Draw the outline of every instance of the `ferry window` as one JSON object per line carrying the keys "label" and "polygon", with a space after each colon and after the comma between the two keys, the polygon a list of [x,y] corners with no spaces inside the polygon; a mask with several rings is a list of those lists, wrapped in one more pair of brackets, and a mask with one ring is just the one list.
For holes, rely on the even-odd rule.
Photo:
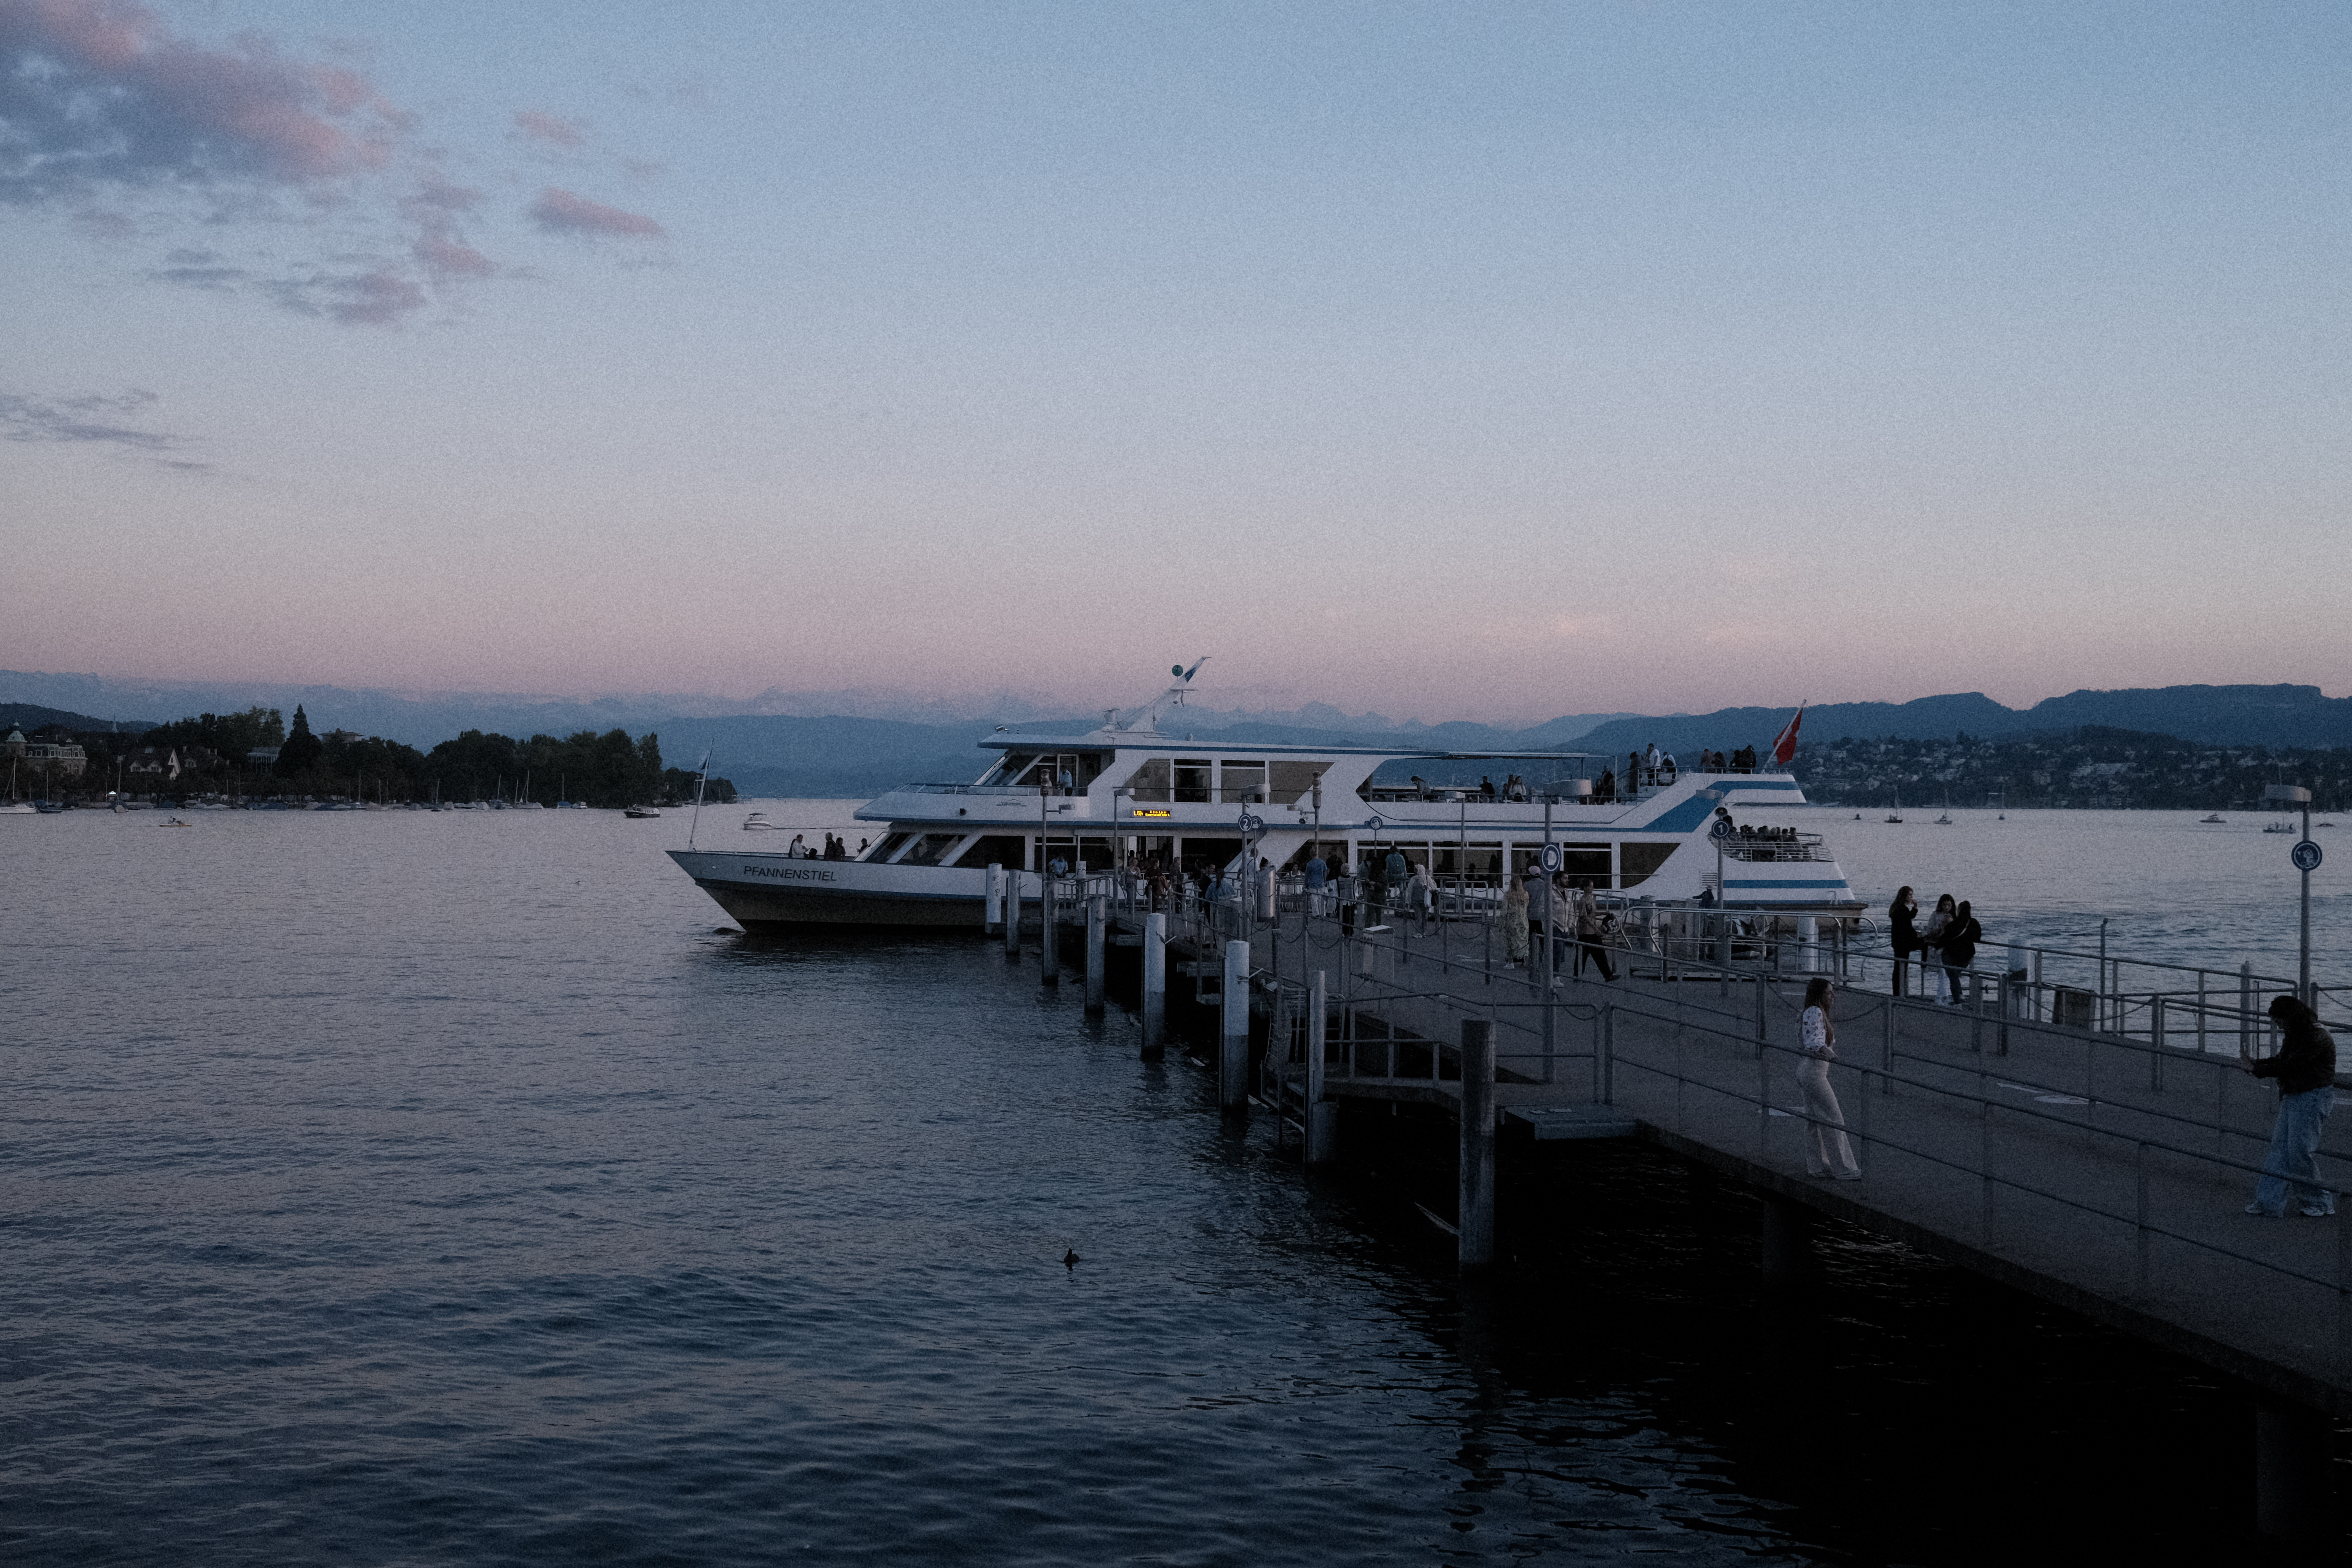
{"label": "ferry window", "polygon": [[957,867],[983,868],[992,863],[1001,867],[1020,868],[1024,864],[1025,841],[1018,836],[992,835],[981,837],[955,861]]}
{"label": "ferry window", "polygon": [[1624,843],[1619,848],[1623,888],[1631,888],[1647,879],[1658,870],[1680,846],[1676,844]]}
{"label": "ferry window", "polygon": [[1265,764],[1263,761],[1226,761],[1221,767],[1223,789],[1219,799],[1226,803],[1245,803],[1264,798],[1266,782]]}
{"label": "ferry window", "polygon": [[887,836],[865,858],[875,863],[887,861],[908,840],[910,835],[904,833],[893,833]]}
{"label": "ferry window", "polygon": [[1031,768],[1035,760],[1035,753],[1007,752],[998,766],[986,776],[985,782],[992,784],[1011,785]]}
{"label": "ferry window", "polygon": [[1192,760],[1177,759],[1173,764],[1174,784],[1173,797],[1176,802],[1208,803],[1211,799],[1211,762],[1207,760]]}
{"label": "ferry window", "polygon": [[1169,761],[1165,758],[1153,758],[1143,763],[1129,778],[1133,799],[1139,802],[1168,802],[1171,798],[1171,773]]}
{"label": "ferry window", "polygon": [[1101,775],[1109,758],[1108,754],[1098,752],[1083,752],[1076,755],[1076,765],[1074,774],[1075,787],[1081,791],[1087,789],[1095,780]]}
{"label": "ferry window", "polygon": [[1572,879],[1590,879],[1596,889],[1611,886],[1612,868],[1609,849],[1606,845],[1577,845],[1562,844],[1562,871]]}
{"label": "ferry window", "polygon": [[961,833],[928,834],[899,861],[900,865],[921,866],[935,866],[950,848],[961,841],[965,836]]}
{"label": "ferry window", "polygon": [[1295,762],[1276,761],[1269,763],[1267,789],[1270,800],[1277,804],[1293,805],[1310,793],[1315,784],[1330,764],[1321,762]]}

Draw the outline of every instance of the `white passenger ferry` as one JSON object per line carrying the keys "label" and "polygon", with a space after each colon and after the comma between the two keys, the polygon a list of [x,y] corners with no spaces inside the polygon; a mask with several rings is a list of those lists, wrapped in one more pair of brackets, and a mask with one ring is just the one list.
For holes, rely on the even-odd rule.
{"label": "white passenger ferry", "polygon": [[982,927],[992,866],[1027,872],[1025,898],[1038,897],[1034,873],[1056,864],[1092,873],[1155,864],[1189,872],[1234,871],[1264,861],[1280,873],[1319,853],[1335,878],[1393,850],[1426,866],[1441,886],[1476,893],[1544,861],[1547,843],[1556,847],[1561,870],[1607,896],[1682,901],[1711,894],[1727,905],[1851,916],[1863,906],[1818,835],[1795,829],[1784,814],[1806,802],[1787,773],[1653,770],[1581,752],[1509,753],[1197,741],[1179,731],[1188,687],[1182,678],[1153,702],[1067,735],[1000,732],[979,744],[998,755],[974,784],[907,784],[878,797],[855,814],[883,831],[859,858],[826,861],[738,848],[671,850],[676,861],[747,930],[808,924]]}

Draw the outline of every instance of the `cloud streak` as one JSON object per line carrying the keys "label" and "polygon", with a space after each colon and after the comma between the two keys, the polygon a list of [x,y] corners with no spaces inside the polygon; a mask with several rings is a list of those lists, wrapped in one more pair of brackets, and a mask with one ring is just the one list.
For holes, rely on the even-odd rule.
{"label": "cloud streak", "polygon": [[184,437],[122,422],[123,416],[138,413],[159,401],[154,393],[135,388],[115,395],[95,394],[66,398],[50,398],[0,393],[0,439],[15,442],[94,445],[146,458],[163,466],[184,471],[210,471],[212,464],[173,457],[190,444]]}
{"label": "cloud streak", "polygon": [[570,150],[580,149],[585,142],[585,128],[579,122],[535,110],[522,110],[515,116],[514,122],[518,131],[526,138],[553,146]]}
{"label": "cloud streak", "polygon": [[530,217],[544,230],[551,233],[593,237],[614,237],[638,238],[664,238],[667,233],[656,221],[589,200],[566,190],[548,186],[529,209]]}

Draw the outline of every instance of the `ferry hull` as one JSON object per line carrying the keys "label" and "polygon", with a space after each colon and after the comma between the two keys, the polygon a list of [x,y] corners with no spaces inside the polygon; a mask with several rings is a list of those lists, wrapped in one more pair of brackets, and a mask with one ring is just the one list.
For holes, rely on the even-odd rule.
{"label": "ferry hull", "polygon": [[985,870],[881,866],[855,862],[787,859],[776,855],[671,851],[671,857],[725,911],[750,930],[819,925],[984,929],[986,875]]}

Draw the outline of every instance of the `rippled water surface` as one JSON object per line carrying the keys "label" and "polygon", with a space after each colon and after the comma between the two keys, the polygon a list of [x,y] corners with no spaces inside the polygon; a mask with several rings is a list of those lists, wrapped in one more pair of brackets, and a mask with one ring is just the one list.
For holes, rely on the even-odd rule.
{"label": "rippled water surface", "polygon": [[[1973,1562],[2031,1511],[2097,1492],[2083,1539],[2118,1550],[2237,1542],[2244,1407],[2200,1373],[1877,1242],[1833,1236],[1824,1309],[1788,1317],[1757,1297],[1749,1200],[1656,1153],[1624,1148],[1516,1149],[1505,1161],[1503,1279],[1465,1297],[1415,1202],[1449,1205],[1450,1145],[1408,1125],[1310,1184],[1272,1125],[1221,1126],[1207,1079],[1180,1053],[1144,1065],[1123,1010],[1097,1024],[992,944],[960,938],[743,940],[659,852],[684,826],[583,814],[194,814],[192,826],[89,813],[0,821],[8,1019],[0,1045],[1,1559],[30,1563],[1319,1563],[1558,1560]],[[770,807],[796,826],[847,826],[837,807]]]}

